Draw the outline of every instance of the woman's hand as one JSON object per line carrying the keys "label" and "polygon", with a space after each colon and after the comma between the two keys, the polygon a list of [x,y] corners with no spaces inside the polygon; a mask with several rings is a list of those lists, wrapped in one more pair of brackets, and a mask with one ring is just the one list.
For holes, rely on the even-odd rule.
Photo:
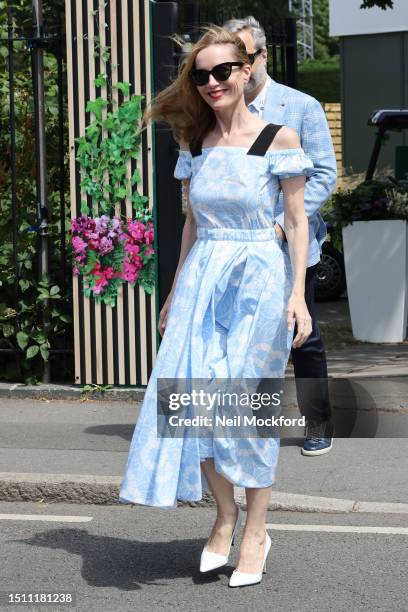
{"label": "woman's hand", "polygon": [[297,330],[297,334],[292,344],[292,348],[298,348],[305,342],[312,332],[312,320],[305,301],[304,297],[295,295],[291,295],[288,304],[288,313],[287,322],[289,332],[292,328],[292,324],[294,325],[293,319],[296,319]]}
{"label": "woman's hand", "polygon": [[168,313],[171,303],[173,295],[174,294],[171,290],[159,314],[158,329],[160,336],[163,336],[165,329],[167,321]]}

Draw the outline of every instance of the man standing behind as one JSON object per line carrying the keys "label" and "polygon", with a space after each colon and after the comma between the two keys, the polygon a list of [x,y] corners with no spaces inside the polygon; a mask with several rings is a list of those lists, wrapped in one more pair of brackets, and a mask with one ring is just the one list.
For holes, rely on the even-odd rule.
{"label": "man standing behind", "polygon": [[[320,103],[314,98],[297,90],[275,82],[267,73],[267,57],[266,38],[264,30],[254,17],[249,16],[241,19],[233,19],[226,22],[223,27],[229,31],[237,34],[244,42],[252,64],[252,74],[245,93],[246,100],[249,110],[271,123],[288,126],[296,130],[300,137],[302,146],[306,153],[312,160],[318,172],[308,179],[305,190],[305,210],[309,220],[309,241],[308,264],[305,285],[305,298],[313,324],[312,333],[303,345],[290,351],[294,368],[299,408],[307,420],[306,437],[302,451],[303,455],[319,455],[328,452],[332,446],[333,433],[329,400],[326,355],[316,318],[314,303],[314,285],[316,272],[320,259],[321,247],[327,234],[326,225],[318,211],[328,199],[334,188],[337,176],[336,161],[331,137],[325,114]],[[275,227],[278,236],[285,240],[283,198],[281,198],[276,210]],[[283,248],[288,248],[287,242],[283,241]]]}

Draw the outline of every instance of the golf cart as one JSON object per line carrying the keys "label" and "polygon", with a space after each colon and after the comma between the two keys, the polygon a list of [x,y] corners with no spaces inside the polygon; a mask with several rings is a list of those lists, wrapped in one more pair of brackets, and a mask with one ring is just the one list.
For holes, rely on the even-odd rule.
{"label": "golf cart", "polygon": [[[315,301],[326,301],[338,299],[346,289],[345,267],[343,254],[336,249],[330,241],[326,241],[323,245],[321,259],[317,272],[315,287]],[[373,179],[385,133],[389,130],[397,130],[408,129],[408,110],[375,110],[370,117],[367,125],[378,127],[378,131],[366,174],[365,180],[369,181]],[[400,184],[408,187],[408,154],[404,150],[396,163],[396,181]],[[326,217],[327,230],[329,235],[333,230],[333,223]]]}
{"label": "golf cart", "polygon": [[[378,128],[377,136],[366,175],[366,181],[372,180],[378,160],[385,132],[390,130],[394,130],[398,131],[408,129],[408,110],[398,110],[378,110],[373,112],[367,124]],[[408,183],[408,159],[401,158],[401,161],[397,160],[396,175],[396,179],[401,183]],[[405,165],[404,171],[401,169]]]}

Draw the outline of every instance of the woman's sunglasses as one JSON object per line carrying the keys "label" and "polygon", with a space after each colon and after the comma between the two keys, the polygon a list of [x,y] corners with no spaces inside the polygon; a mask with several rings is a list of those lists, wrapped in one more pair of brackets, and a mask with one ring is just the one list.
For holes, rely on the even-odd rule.
{"label": "woman's sunglasses", "polygon": [[247,53],[249,60],[250,64],[252,65],[255,61],[256,57],[261,53],[263,49],[261,48],[256,51],[257,52],[251,53]]}
{"label": "woman's sunglasses", "polygon": [[202,86],[207,84],[211,74],[218,81],[226,81],[230,77],[232,70],[232,66],[239,66],[241,67],[245,64],[242,62],[225,62],[215,66],[212,70],[198,69],[193,69],[189,72],[189,76],[193,83],[197,86]]}

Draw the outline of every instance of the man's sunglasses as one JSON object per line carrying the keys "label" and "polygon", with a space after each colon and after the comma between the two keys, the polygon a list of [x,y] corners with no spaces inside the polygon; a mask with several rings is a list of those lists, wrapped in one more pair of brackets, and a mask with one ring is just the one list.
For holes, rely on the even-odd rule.
{"label": "man's sunglasses", "polygon": [[241,67],[245,64],[242,62],[225,62],[215,66],[212,70],[198,69],[193,69],[189,72],[189,76],[193,83],[197,86],[202,86],[207,84],[211,74],[218,81],[226,81],[230,77],[232,70],[232,66],[239,66]]}
{"label": "man's sunglasses", "polygon": [[249,60],[250,64],[252,65],[255,61],[256,57],[261,53],[263,49],[261,48],[256,51],[257,52],[251,53],[247,53]]}

